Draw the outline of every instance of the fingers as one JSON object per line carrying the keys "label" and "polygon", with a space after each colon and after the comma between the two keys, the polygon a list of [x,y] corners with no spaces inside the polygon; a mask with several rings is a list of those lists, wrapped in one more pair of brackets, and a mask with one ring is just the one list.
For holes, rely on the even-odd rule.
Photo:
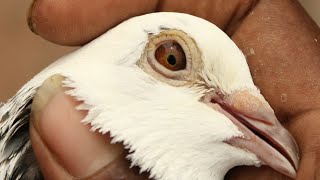
{"label": "fingers", "polygon": [[225,178],[227,180],[255,180],[259,179],[264,180],[291,180],[291,178],[281,174],[267,166],[263,166],[258,168],[252,167],[243,166],[241,167],[236,167],[232,169],[232,170],[228,172]]}
{"label": "fingers", "polygon": [[320,123],[319,118],[320,114],[320,110],[314,109],[300,115],[294,118],[288,127],[296,134],[296,141],[300,144],[301,158],[299,170],[297,176],[297,180],[308,179],[319,179],[320,175],[319,171],[320,165]]}
{"label": "fingers", "polygon": [[[311,144],[315,142],[307,141],[302,135],[307,126],[298,126],[299,131],[290,126],[295,121],[304,121],[299,118],[294,118],[311,109],[319,109],[320,98],[319,93],[320,87],[319,76],[320,62],[320,30],[297,2],[290,0],[279,1],[261,0],[256,3],[252,1],[239,1],[232,5],[218,1],[197,1],[187,0],[180,3],[176,0],[168,1],[163,0],[158,4],[149,4],[149,1],[144,3],[144,11],[141,10],[141,3],[138,8],[130,1],[125,1],[129,4],[122,3],[121,7],[114,6],[113,2],[105,1],[98,3],[75,1],[61,1],[38,0],[32,9],[32,23],[36,32],[43,37],[56,43],[78,45],[86,42],[102,33],[106,30],[130,16],[127,9],[133,9],[131,13],[141,14],[155,10],[185,12],[207,18],[228,32],[247,57],[248,62],[255,82],[275,110],[276,114],[282,120],[291,120],[286,122],[289,126],[289,130],[298,141],[299,147],[307,146],[304,142]],[[307,163],[311,156],[302,154],[302,163]],[[272,171],[266,170],[261,173],[269,172],[273,176]],[[250,175],[251,171],[242,171]],[[314,128],[312,132],[318,132]],[[254,3],[248,5],[246,2]]]}
{"label": "fingers", "polygon": [[127,177],[133,179],[141,178],[138,173],[129,169],[129,164],[125,157],[125,152],[122,145],[118,144],[111,144],[111,139],[109,135],[104,135],[90,131],[90,126],[82,124],[81,121],[85,116],[86,112],[79,111],[75,110],[75,106],[80,103],[75,101],[64,93],[65,89],[61,87],[62,76],[53,76],[42,85],[37,93],[32,106],[32,118],[30,131],[31,135],[32,146],[43,173],[46,179],[67,179],[78,178],[83,179],[87,178],[104,179],[110,179],[122,177]]}
{"label": "fingers", "polygon": [[228,33],[230,35],[235,31],[238,25],[246,15],[250,9],[254,7],[258,0],[235,0],[231,1],[219,0],[200,0],[202,1],[194,0],[161,0],[158,4],[157,10],[160,11],[178,12],[185,13],[200,17],[209,21],[213,23],[221,29]]}
{"label": "fingers", "polygon": [[249,66],[256,85],[260,88],[262,93],[271,105],[280,119],[288,119],[308,109],[319,108],[319,104],[315,103],[320,101],[320,96],[318,92],[320,88],[320,70],[320,63],[315,59],[320,59],[320,44],[315,39],[320,39],[320,30],[307,14],[298,2],[289,0],[279,1],[261,0],[247,17],[246,17],[233,35],[232,38],[244,53],[246,55]]}
{"label": "fingers", "polygon": [[[168,11],[183,12],[202,17],[214,23],[229,33],[247,57],[255,82],[275,110],[278,116],[285,117],[303,109],[312,109],[315,101],[309,97],[320,97],[317,92],[320,88],[319,71],[320,65],[317,60],[320,56],[320,30],[302,8],[297,1],[286,0],[282,1],[256,0],[239,0],[230,2],[221,0],[204,0],[200,2],[196,0],[170,0],[154,1],[138,0],[133,2],[128,0],[124,1],[97,0],[93,1],[79,0],[74,1],[60,0],[56,1],[44,0],[36,0],[30,12],[30,20],[34,30],[41,36],[53,42],[68,45],[80,45],[103,33],[120,22],[132,16],[157,11]],[[304,78],[298,78],[301,74],[305,74]],[[310,90],[312,94],[307,93]]]}
{"label": "fingers", "polygon": [[[41,36],[53,42],[68,45],[80,45],[103,33],[120,22],[132,16],[157,11],[171,11],[188,13],[202,17],[216,24],[221,28],[228,32],[247,57],[255,81],[279,116],[283,117],[287,114],[291,115],[303,108],[310,109],[314,104],[310,97],[320,98],[317,93],[320,88],[319,71],[320,65],[317,60],[320,55],[320,30],[297,2],[288,0],[282,1],[256,0],[239,0],[230,2],[219,0],[204,0],[200,2],[195,0],[175,0],[149,1],[144,0],[132,1],[123,1],[97,0],[93,1],[78,0],[74,1],[60,0],[56,1],[44,0],[37,0],[31,9],[30,20],[34,30]],[[305,78],[296,78],[305,73]],[[311,90],[313,94],[304,93]],[[292,88],[287,88],[289,83]],[[295,106],[299,103],[303,106]],[[301,95],[297,99],[296,95]]]}
{"label": "fingers", "polygon": [[204,0],[200,1],[196,0],[139,0],[132,1],[130,0],[121,1],[103,0],[95,0],[93,1],[79,0],[70,1],[66,0],[35,0],[30,10],[28,19],[30,28],[35,32],[44,38],[54,43],[66,45],[81,45],[89,41],[105,32],[112,27],[129,18],[138,15],[159,11],[167,11],[187,13],[201,17],[214,23],[221,28],[231,33],[248,11],[256,2],[256,0],[235,0],[231,2],[222,0]]}
{"label": "fingers", "polygon": [[[307,124],[307,119],[300,117],[312,110],[320,112],[320,108],[318,102],[320,102],[319,90],[320,88],[319,74],[320,65],[318,59],[320,59],[320,45],[317,41],[320,37],[320,30],[297,2],[288,0],[282,1],[277,1],[261,0],[242,22],[235,33],[233,34],[232,38],[245,54],[253,77],[256,85],[260,88],[263,95],[271,105],[279,118],[287,127],[297,141],[301,151],[301,162],[297,177],[301,179],[314,177],[317,170],[314,169],[319,169],[319,163],[315,163],[314,168],[309,169],[307,164],[311,162],[310,153],[314,154],[314,157],[320,157],[320,151],[315,152],[304,148],[311,147],[320,148],[315,146],[315,142],[319,141],[319,136],[306,136],[306,134],[313,134],[319,132],[319,127],[314,115]],[[249,176],[252,172],[247,171],[242,176]],[[231,177],[235,176],[237,171],[230,172]],[[238,168],[238,172],[245,172],[244,168]]]}
{"label": "fingers", "polygon": [[111,0],[95,0],[91,1],[83,0],[35,0],[35,1],[30,9],[28,20],[32,30],[44,38],[55,43],[67,45],[81,45],[98,36],[112,27],[129,18],[130,17],[147,13],[154,11],[157,3],[155,0],[150,1],[148,0],[135,0],[134,3],[130,0],[117,1]]}

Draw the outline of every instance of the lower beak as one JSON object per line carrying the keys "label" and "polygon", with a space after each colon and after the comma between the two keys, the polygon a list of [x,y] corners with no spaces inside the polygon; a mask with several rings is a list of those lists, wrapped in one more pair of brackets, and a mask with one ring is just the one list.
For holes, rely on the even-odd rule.
{"label": "lower beak", "polygon": [[249,91],[240,91],[226,97],[221,97],[218,93],[211,97],[211,102],[220,105],[214,107],[229,118],[243,133],[245,137],[236,137],[226,141],[233,146],[247,150],[257,155],[264,165],[267,165],[283,174],[293,178],[296,176],[296,171],[298,167],[299,159],[299,151],[294,139],[291,135],[280,123],[275,116],[274,112],[270,106],[260,93]]}

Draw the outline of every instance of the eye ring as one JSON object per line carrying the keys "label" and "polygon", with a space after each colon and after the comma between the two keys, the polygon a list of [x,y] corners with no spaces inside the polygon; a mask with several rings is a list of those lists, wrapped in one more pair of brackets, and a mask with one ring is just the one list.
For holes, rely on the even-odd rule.
{"label": "eye ring", "polygon": [[[180,31],[179,33],[169,34],[160,34],[151,38],[148,45],[147,56],[147,62],[149,63],[153,70],[164,76],[168,78],[179,80],[183,79],[185,77],[190,74],[191,68],[191,55],[190,50],[187,44],[183,38],[179,35]],[[185,34],[182,35],[186,36]]]}

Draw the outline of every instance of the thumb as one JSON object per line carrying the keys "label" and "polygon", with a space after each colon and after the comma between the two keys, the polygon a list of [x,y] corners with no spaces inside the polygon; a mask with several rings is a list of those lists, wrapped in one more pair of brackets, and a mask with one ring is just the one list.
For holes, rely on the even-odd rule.
{"label": "thumb", "polygon": [[87,112],[75,110],[75,105],[80,104],[64,93],[66,89],[61,86],[63,77],[58,75],[48,78],[39,89],[34,99],[32,107],[32,115],[30,129],[30,133],[33,150],[45,179],[71,179],[75,178],[79,179],[117,179],[125,177],[125,179],[138,179],[138,174],[129,168],[129,163],[125,158],[125,150],[121,144],[111,144],[111,139],[108,133],[104,135],[90,131],[90,126],[82,124],[81,121],[85,116]]}

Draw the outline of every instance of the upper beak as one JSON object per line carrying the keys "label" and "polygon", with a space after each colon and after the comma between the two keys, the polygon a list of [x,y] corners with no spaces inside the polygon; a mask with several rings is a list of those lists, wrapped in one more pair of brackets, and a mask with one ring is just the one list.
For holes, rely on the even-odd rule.
{"label": "upper beak", "polygon": [[227,116],[243,133],[245,137],[236,137],[226,141],[233,146],[247,150],[257,155],[257,157],[261,160],[263,164],[267,165],[276,170],[290,177],[294,178],[296,175],[296,170],[298,169],[299,157],[299,152],[295,141],[291,135],[280,123],[275,116],[274,112],[270,106],[260,93],[251,91],[240,91],[225,97],[223,97],[217,93],[211,97],[211,103],[215,103],[219,105],[214,107]]}

